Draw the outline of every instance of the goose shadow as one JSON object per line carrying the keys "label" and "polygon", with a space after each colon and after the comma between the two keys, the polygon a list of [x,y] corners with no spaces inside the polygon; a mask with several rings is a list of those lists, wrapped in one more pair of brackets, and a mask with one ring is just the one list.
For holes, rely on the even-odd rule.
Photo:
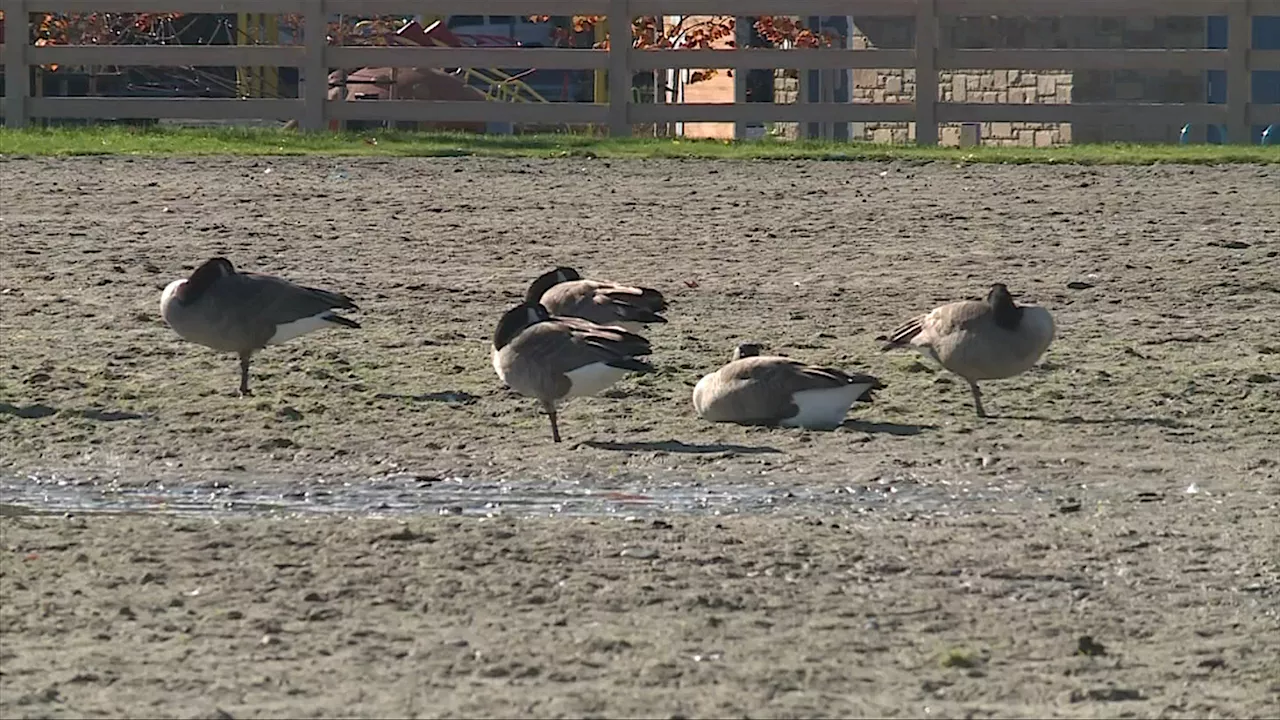
{"label": "goose shadow", "polygon": [[[52,407],[44,404],[35,404],[23,406],[16,406],[9,403],[0,403],[0,415],[9,415],[22,419],[40,419],[54,416],[60,412],[59,408]],[[104,422],[111,422],[143,419],[144,415],[134,412],[91,408],[91,409],[71,411],[85,419]]]}
{"label": "goose shadow", "polygon": [[375,394],[375,399],[390,399],[417,402],[440,402],[470,405],[477,401],[478,397],[464,391],[441,391],[436,392],[417,394],[409,394],[380,392]]}
{"label": "goose shadow", "polygon": [[1152,417],[1085,418],[1080,416],[1052,417],[1037,415],[988,415],[989,419],[1000,420],[1024,420],[1045,422],[1066,425],[1110,425],[1153,426],[1171,429],[1195,429],[1192,425],[1172,418]]}
{"label": "goose shadow", "polygon": [[768,446],[750,446],[724,443],[692,444],[674,440],[668,441],[621,442],[601,441],[582,441],[580,445],[602,450],[619,451],[662,451],[685,454],[707,454],[729,452],[740,454],[781,454],[781,450]]}
{"label": "goose shadow", "polygon": [[899,436],[910,436],[917,435],[926,430],[936,430],[938,426],[932,425],[903,424],[887,422],[872,422],[856,420],[846,420],[841,427],[851,430],[872,434],[883,434]]}

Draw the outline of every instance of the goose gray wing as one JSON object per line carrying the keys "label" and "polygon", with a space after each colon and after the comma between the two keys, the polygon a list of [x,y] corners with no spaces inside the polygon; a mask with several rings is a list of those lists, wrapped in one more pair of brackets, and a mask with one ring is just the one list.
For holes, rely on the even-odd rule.
{"label": "goose gray wing", "polygon": [[598,304],[606,304],[612,307],[614,313],[621,319],[645,324],[666,323],[667,319],[658,313],[666,308],[665,300],[656,290],[614,285],[597,287],[594,300]]}
{"label": "goose gray wing", "polygon": [[603,363],[613,367],[641,372],[652,371],[652,366],[637,358],[651,353],[651,347],[647,339],[619,328],[596,325],[581,318],[554,318],[529,327],[499,353],[498,363],[502,365],[501,375],[507,378],[508,385],[527,395],[556,398],[564,396],[571,388],[570,372],[597,363]]}
{"label": "goose gray wing", "polygon": [[894,329],[882,349],[887,350],[908,345],[919,336],[923,334],[926,341],[956,332],[973,329],[989,321],[991,308],[987,302],[972,300],[965,300],[942,305],[928,312],[913,317]]}
{"label": "goose gray wing", "polygon": [[309,318],[321,317],[329,322],[354,328],[361,327],[357,322],[333,313],[337,310],[354,310],[359,309],[350,298],[340,293],[299,285],[279,277],[254,273],[239,273],[219,279],[215,289],[217,304],[226,321],[248,329],[256,343],[264,344],[273,337],[280,326]]}
{"label": "goose gray wing", "polygon": [[577,280],[557,284],[546,291],[540,301],[552,314],[579,316],[604,325],[625,320],[647,324],[668,322],[655,312],[666,305],[662,302],[654,303],[651,297],[647,298],[642,289],[625,287],[587,280]]}

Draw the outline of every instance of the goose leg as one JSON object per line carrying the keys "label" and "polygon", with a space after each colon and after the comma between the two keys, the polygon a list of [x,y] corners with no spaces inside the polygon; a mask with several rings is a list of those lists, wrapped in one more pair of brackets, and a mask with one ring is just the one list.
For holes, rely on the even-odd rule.
{"label": "goose leg", "polygon": [[983,407],[981,399],[981,391],[976,382],[969,381],[971,391],[977,416],[981,418],[986,418],[987,416]]}
{"label": "goose leg", "polygon": [[560,435],[558,429],[558,422],[557,413],[554,404],[545,401],[543,404],[549,418],[551,426],[553,441],[557,443],[561,442]]}
{"label": "goose leg", "polygon": [[239,396],[244,397],[250,395],[249,382],[249,372],[251,355],[243,352],[240,356],[240,377]]}

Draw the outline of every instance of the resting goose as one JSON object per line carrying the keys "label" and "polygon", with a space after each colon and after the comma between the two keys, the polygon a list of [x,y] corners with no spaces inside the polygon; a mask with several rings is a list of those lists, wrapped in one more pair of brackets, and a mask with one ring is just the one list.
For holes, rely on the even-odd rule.
{"label": "resting goose", "polygon": [[653,371],[652,365],[637,358],[651,353],[650,343],[645,338],[617,327],[599,325],[580,318],[554,318],[542,304],[525,302],[507,311],[498,323],[492,343],[492,364],[499,378],[516,393],[538,400],[548,414],[554,442],[560,442],[556,404],[574,397],[595,395],[613,385],[629,372],[647,373]]}
{"label": "resting goose", "polygon": [[979,417],[986,417],[978,381],[1008,378],[1024,372],[1034,365],[1050,345],[1055,333],[1055,322],[1048,310],[1040,306],[1017,306],[1004,283],[993,284],[985,300],[965,300],[942,305],[927,313],[912,318],[894,330],[883,350],[911,347],[967,381],[970,387],[976,412]]}
{"label": "resting goose", "polygon": [[731,362],[700,379],[693,390],[692,401],[698,416],[711,422],[730,422],[739,424],[828,429],[841,425],[851,405],[858,399],[872,400],[873,391],[884,386],[876,377],[864,374],[851,374],[835,368],[814,366],[783,356],[762,356],[757,344],[741,344],[735,348]]}
{"label": "resting goose", "polygon": [[252,354],[270,345],[279,344],[324,327],[360,328],[360,323],[334,313],[337,309],[358,309],[351,299],[339,293],[297,285],[282,278],[264,274],[237,271],[229,260],[215,256],[196,268],[188,278],[175,280],[164,289],[160,303],[161,314],[167,324],[182,338],[220,351],[238,353],[240,360],[240,396],[249,395],[249,369]]}
{"label": "resting goose", "polygon": [[533,280],[525,296],[526,303],[541,303],[554,316],[580,317],[602,325],[619,326],[633,333],[642,331],[645,325],[668,322],[660,313],[667,308],[663,294],[651,288],[633,287],[601,280],[584,280],[576,269],[568,267],[559,267]]}

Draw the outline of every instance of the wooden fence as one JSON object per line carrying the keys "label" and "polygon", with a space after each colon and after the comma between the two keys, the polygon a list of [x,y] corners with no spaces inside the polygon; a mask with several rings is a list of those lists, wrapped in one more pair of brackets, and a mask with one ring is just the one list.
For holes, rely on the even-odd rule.
{"label": "wooden fence", "polygon": [[[1225,125],[1231,142],[1247,142],[1250,126],[1280,123],[1280,105],[1250,104],[1251,70],[1280,70],[1280,51],[1251,49],[1251,16],[1280,15],[1280,0],[105,0],[0,0],[6,19],[0,55],[7,78],[2,113],[7,127],[23,127],[30,118],[72,118],[297,119],[304,130],[322,130],[330,120],[427,121],[605,125],[614,136],[629,135],[633,124],[680,122],[734,122],[741,132],[747,122],[916,122],[916,142],[930,146],[938,142],[938,124],[994,121],[1088,123],[1180,122]],[[635,49],[623,42],[606,49],[357,47],[327,46],[325,33],[306,32],[335,15],[418,14],[593,15],[628,18],[663,15],[733,15],[741,18],[770,14],[916,17],[915,49],[782,49],[671,50]],[[605,69],[611,78],[630,78],[633,72],[685,68],[796,69],[915,68],[917,81],[914,103],[746,103],[741,81],[733,104],[644,104],[634,103],[629,82],[609,82],[608,103],[525,103],[398,100],[355,102],[327,99],[329,69],[366,67]],[[1226,104],[997,104],[936,102],[939,70],[946,69],[1097,70],[1226,70]],[[1062,17],[1213,16],[1228,16],[1228,49],[951,49],[939,29],[939,19],[982,16]],[[304,18],[304,42],[294,46],[33,46],[29,40],[28,12],[300,13]],[[304,81],[300,99],[76,98],[29,96],[30,66],[53,65],[299,67]]]}

